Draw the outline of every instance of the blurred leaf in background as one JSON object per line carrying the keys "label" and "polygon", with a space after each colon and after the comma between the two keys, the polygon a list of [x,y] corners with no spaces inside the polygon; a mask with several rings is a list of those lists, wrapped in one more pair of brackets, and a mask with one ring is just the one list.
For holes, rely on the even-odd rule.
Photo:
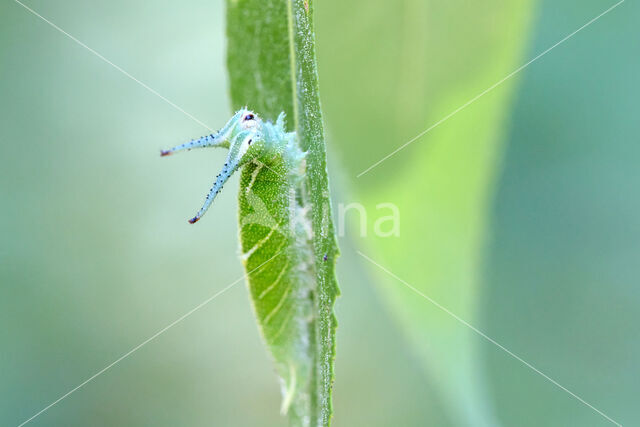
{"label": "blurred leaf in background", "polygon": [[[487,251],[486,284],[482,307],[484,328],[497,340],[622,425],[640,425],[637,398],[640,394],[640,237],[640,124],[637,101],[640,97],[640,31],[640,3],[626,1],[530,68],[523,76],[507,130],[508,146],[493,212],[493,236]],[[610,422],[504,354],[486,346],[493,398],[506,425],[535,426],[612,426]],[[613,1],[556,2],[545,0],[541,5],[529,56],[546,48],[617,2]]]}
{"label": "blurred leaf in background", "polygon": [[[379,203],[393,202],[400,210],[400,237],[379,237],[371,233],[364,243],[364,252],[469,322],[476,320],[483,244],[486,236],[487,215],[504,135],[503,128],[512,99],[514,82],[510,81],[413,144],[360,177],[356,175],[514,70],[522,60],[529,34],[532,1],[505,2],[497,0],[472,3],[459,1],[447,2],[404,1],[383,3],[369,8],[366,2],[345,2],[324,8],[338,22],[339,30],[323,33],[319,43],[322,77],[339,87],[325,95],[326,112],[341,156],[353,185],[353,194],[372,214]],[[453,422],[459,425],[495,425],[478,357],[477,335],[378,270],[374,270],[384,301],[388,303],[419,352],[431,380],[439,386]],[[335,46],[346,43],[352,49],[335,52]]]}
{"label": "blurred leaf in background", "polygon": [[[370,214],[378,203],[393,202],[401,209],[401,238],[371,238],[357,242],[369,256],[621,422],[635,419],[629,398],[639,393],[631,378],[637,378],[638,343],[638,266],[632,261],[638,250],[636,233],[637,225],[638,185],[636,138],[638,124],[631,106],[638,93],[638,56],[630,54],[639,37],[631,22],[638,17],[638,6],[626,3],[518,75],[360,178],[355,175],[616,3],[595,1],[577,3],[487,2],[407,2],[374,8],[363,3],[333,3],[322,22],[330,21],[339,29],[322,35],[319,43],[323,98],[337,156],[342,157],[352,188],[351,196],[366,204]],[[421,356],[430,381],[438,384],[451,423],[458,425],[504,424],[509,425],[611,425],[608,421],[365,261],[380,287],[382,296]],[[498,218],[488,220],[505,141],[512,145],[497,202]],[[560,208],[571,200],[578,201],[585,211]],[[342,53],[331,48],[340,42],[356,49]],[[611,393],[613,383],[621,387],[620,392]],[[529,83],[521,87],[516,83],[524,77]],[[597,156],[607,161],[595,164]]]}

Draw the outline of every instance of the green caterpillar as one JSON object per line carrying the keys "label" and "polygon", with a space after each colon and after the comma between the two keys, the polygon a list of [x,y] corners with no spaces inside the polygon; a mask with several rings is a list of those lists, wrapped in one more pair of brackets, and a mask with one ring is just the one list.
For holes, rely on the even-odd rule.
{"label": "green caterpillar", "polygon": [[[313,320],[315,275],[311,225],[308,207],[308,195],[304,186],[305,153],[300,149],[296,133],[285,131],[284,113],[280,114],[275,124],[260,119],[258,115],[244,108],[237,112],[220,131],[160,153],[165,156],[181,151],[204,147],[221,147],[230,149],[225,164],[209,192],[201,209],[189,222],[193,224],[203,216],[225,183],[236,170],[242,169],[239,197],[239,223],[242,258],[247,274],[251,298],[262,335],[275,360],[277,370],[281,378],[283,395],[282,412],[292,409],[301,420],[309,415],[311,402],[308,392],[312,387],[313,349],[315,342]],[[260,268],[267,263],[269,268]]]}

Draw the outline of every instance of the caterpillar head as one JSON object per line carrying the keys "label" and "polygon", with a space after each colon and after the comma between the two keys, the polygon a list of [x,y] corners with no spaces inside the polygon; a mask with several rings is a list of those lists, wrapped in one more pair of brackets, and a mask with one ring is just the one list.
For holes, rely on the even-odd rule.
{"label": "caterpillar head", "polygon": [[216,135],[220,142],[220,145],[229,148],[238,138],[242,134],[247,131],[256,130],[261,127],[262,122],[258,115],[245,107],[238,111]]}
{"label": "caterpillar head", "polygon": [[259,116],[245,107],[237,112],[220,131],[178,146],[168,150],[161,150],[161,156],[166,156],[179,151],[202,147],[221,147],[228,148],[229,152],[225,163],[221,171],[217,176],[213,186],[210,190],[203,206],[196,216],[188,221],[193,224],[201,218],[231,175],[242,166],[259,157],[263,154],[266,145],[263,132],[263,125]]}
{"label": "caterpillar head", "polygon": [[229,154],[227,160],[227,164],[233,164],[239,167],[259,156],[264,146],[264,143],[261,131],[261,120],[257,114],[249,110],[245,107],[237,112],[231,120],[232,125],[227,137],[229,145]]}
{"label": "caterpillar head", "polygon": [[239,116],[238,121],[239,119],[238,125],[241,130],[246,130],[258,127],[260,126],[261,120],[258,115],[251,111],[246,109],[241,109]]}

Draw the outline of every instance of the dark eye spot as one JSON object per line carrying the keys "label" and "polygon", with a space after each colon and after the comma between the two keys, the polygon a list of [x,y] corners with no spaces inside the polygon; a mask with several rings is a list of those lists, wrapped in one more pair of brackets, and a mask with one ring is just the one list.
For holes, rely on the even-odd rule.
{"label": "dark eye spot", "polygon": [[251,145],[252,141],[251,138],[248,142],[248,145]]}
{"label": "dark eye spot", "polygon": [[248,114],[244,117],[244,121],[254,120],[254,118],[255,118],[253,114]]}

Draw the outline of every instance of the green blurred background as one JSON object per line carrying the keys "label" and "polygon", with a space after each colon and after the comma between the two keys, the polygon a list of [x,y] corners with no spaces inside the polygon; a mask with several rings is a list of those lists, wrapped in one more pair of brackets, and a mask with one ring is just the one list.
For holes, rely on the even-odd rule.
{"label": "green blurred background", "polygon": [[[574,2],[485,0],[478,2],[325,0],[316,2],[318,57],[335,204],[357,201],[369,208],[369,237],[358,236],[357,216],[351,215],[338,266],[342,294],[336,308],[339,321],[334,426],[510,425],[517,426],[606,426],[610,422],[368,263],[355,250],[362,251],[623,425],[640,425],[640,290],[640,149],[637,101],[640,97],[640,5],[629,0],[374,170],[356,179],[361,171],[614,4],[600,0]],[[206,151],[160,160],[159,149],[205,133],[202,127],[15,3],[3,0],[0,9],[0,425],[16,426],[243,274],[237,255],[236,180],[229,184],[203,222],[191,227],[185,222],[198,207],[225,153]],[[33,426],[253,426],[284,425],[276,376],[258,333],[242,282],[32,421]],[[31,0],[28,5],[210,126],[219,127],[230,115],[225,64],[224,7],[221,1],[150,2],[130,1],[92,2]],[[371,237],[376,203],[397,203],[401,214],[401,237]]]}

